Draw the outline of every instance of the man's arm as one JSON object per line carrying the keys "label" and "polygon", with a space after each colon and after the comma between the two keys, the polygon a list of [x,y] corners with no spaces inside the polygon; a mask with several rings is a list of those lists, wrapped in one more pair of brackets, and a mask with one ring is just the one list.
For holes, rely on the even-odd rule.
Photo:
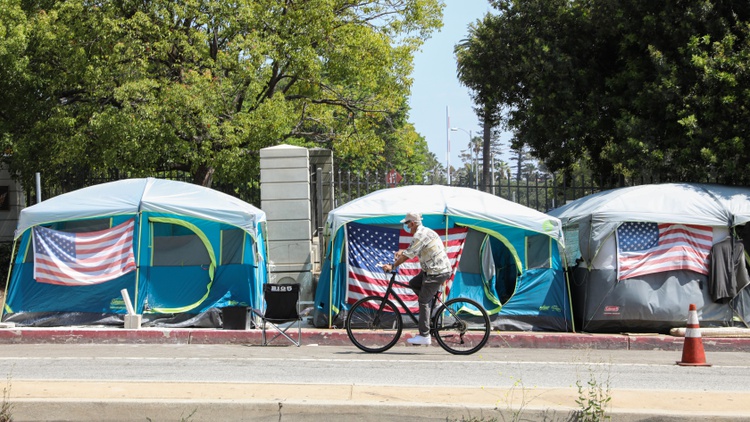
{"label": "man's arm", "polygon": [[403,251],[397,251],[395,254],[395,260],[393,265],[389,264],[384,264],[382,267],[385,272],[390,272],[393,268],[397,267],[410,258],[403,254]]}

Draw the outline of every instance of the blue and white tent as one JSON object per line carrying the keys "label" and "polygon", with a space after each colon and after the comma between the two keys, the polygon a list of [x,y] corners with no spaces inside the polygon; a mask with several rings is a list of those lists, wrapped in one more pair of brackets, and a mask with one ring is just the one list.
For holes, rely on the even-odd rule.
{"label": "blue and white tent", "polygon": [[483,305],[491,316],[494,328],[506,330],[567,331],[572,330],[572,316],[562,257],[563,236],[561,225],[558,219],[490,194],[467,188],[433,185],[429,186],[409,186],[380,190],[336,208],[329,213],[326,225],[326,254],[316,291],[313,323],[319,327],[341,326],[348,307],[353,303],[354,285],[349,257],[348,232],[368,226],[396,230],[401,227],[400,221],[408,211],[422,212],[424,226],[447,233],[455,229],[464,228],[468,230],[448,298],[460,296],[473,298]]}
{"label": "blue and white tent", "polygon": [[[136,314],[143,314],[144,325],[221,326],[220,308],[228,306],[258,306],[262,299],[262,286],[267,280],[267,264],[265,243],[266,217],[263,211],[238,199],[211,189],[188,183],[150,178],[123,180],[92,186],[51,198],[21,211],[14,244],[17,250],[10,272],[2,319],[22,325],[53,326],[87,324],[121,324],[126,308],[121,290],[126,288]],[[43,241],[47,235],[59,239],[74,239],[98,233],[108,233],[111,229],[132,221],[132,261],[124,273],[111,279],[88,282],[87,273],[77,272],[60,279],[44,279],[40,273],[35,277],[34,238]],[[82,258],[63,258],[61,253],[55,258],[77,260]]]}

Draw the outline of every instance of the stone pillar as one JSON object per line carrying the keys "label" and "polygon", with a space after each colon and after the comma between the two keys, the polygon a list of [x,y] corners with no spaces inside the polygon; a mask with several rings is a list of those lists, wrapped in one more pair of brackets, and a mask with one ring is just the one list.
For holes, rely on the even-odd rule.
{"label": "stone pillar", "polygon": [[299,282],[301,286],[301,300],[303,310],[306,302],[312,304],[314,295],[312,277],[312,223],[309,154],[307,148],[285,145],[260,149],[261,209],[266,213],[268,225],[268,258],[270,262],[271,283]]}

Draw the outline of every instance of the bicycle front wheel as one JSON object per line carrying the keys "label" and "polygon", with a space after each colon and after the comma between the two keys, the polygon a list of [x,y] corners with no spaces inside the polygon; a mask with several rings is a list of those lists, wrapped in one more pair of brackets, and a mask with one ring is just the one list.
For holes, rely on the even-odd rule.
{"label": "bicycle front wheel", "polygon": [[400,313],[394,304],[390,301],[378,296],[368,296],[357,301],[351,308],[346,319],[346,328],[349,338],[356,347],[368,353],[378,353],[388,350],[397,343],[402,331],[402,321]]}
{"label": "bicycle front wheel", "polygon": [[487,343],[491,330],[490,319],[483,307],[473,300],[465,298],[454,298],[446,302],[435,315],[433,319],[433,329],[439,345],[452,354],[463,355],[472,354],[479,350]]}

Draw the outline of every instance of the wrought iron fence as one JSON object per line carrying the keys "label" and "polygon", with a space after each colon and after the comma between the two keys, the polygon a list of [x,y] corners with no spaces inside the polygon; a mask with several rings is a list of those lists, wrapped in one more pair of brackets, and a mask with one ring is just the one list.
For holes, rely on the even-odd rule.
{"label": "wrought iron fence", "polygon": [[[552,174],[545,177],[514,179],[506,178],[500,179],[494,184],[488,186],[487,191],[492,194],[542,212],[546,212],[582,197],[614,188],[654,183],[665,183],[673,181],[648,178],[641,178],[627,181],[623,179],[615,180],[599,180],[582,176],[572,179],[570,183],[557,181]],[[397,183],[393,183],[393,178],[387,178],[385,174],[376,172],[360,174],[351,172],[338,171],[333,173],[335,190],[335,205],[337,206],[380,189],[415,184],[444,184],[445,178],[405,176]],[[453,180],[452,186],[477,188],[475,182],[458,178]],[[704,183],[717,183],[717,180],[705,180]]]}
{"label": "wrought iron fence", "polygon": [[[492,194],[542,212],[546,212],[578,198],[613,188],[651,183],[661,183],[669,181],[641,179],[627,182],[622,180],[611,182],[582,177],[573,179],[570,183],[558,182],[551,176],[547,177],[516,179],[502,178],[496,183],[488,186],[487,191]],[[400,175],[398,180],[390,174],[376,171],[360,173],[340,170],[321,173],[322,185],[316,188],[316,174],[312,174],[311,194],[313,198],[313,210],[319,212],[324,222],[328,210],[339,206],[377,190],[408,185],[441,184],[445,178],[411,174]],[[94,176],[83,173],[71,174],[59,180],[42,182],[43,199],[92,185],[134,177],[144,177],[116,171]],[[259,180],[250,180],[240,185],[228,183],[215,182],[211,188],[238,198],[259,208],[261,207]],[[192,175],[181,171],[166,171],[151,173],[151,177],[188,182],[192,182]],[[318,210],[316,202],[318,189],[324,188],[323,201],[329,195],[327,185],[333,189],[333,204],[325,203],[322,211]],[[453,180],[452,186],[476,188],[475,183],[460,178]],[[26,198],[29,206],[36,202],[35,188],[27,187]],[[705,183],[717,183],[706,179]]]}
{"label": "wrought iron fence", "polygon": [[[558,183],[551,177],[544,178],[515,180],[511,179],[501,179],[497,184],[489,185],[487,191],[492,194],[537,210],[542,212],[546,212],[564,204],[569,201],[591,194],[623,185],[608,184],[581,177],[570,184]],[[383,174],[377,172],[360,174],[351,172],[338,171],[333,174],[335,190],[335,206],[339,206],[357,198],[380,189],[416,184],[436,184],[431,177],[419,178],[413,176],[405,177],[397,183]],[[457,179],[450,186],[476,188],[476,184]]]}
{"label": "wrought iron fence", "polygon": [[[60,179],[41,182],[42,199],[47,199],[65,193],[86,187],[108,182],[137,177],[147,177],[113,170],[105,173],[94,175],[84,172],[72,173]],[[214,182],[210,188],[238,198],[260,208],[260,186],[258,180],[252,180],[240,185],[228,183]],[[192,175],[186,172],[177,170],[156,172],[147,176],[163,179],[192,183]],[[36,194],[34,185],[26,188],[26,206],[36,204]]]}

